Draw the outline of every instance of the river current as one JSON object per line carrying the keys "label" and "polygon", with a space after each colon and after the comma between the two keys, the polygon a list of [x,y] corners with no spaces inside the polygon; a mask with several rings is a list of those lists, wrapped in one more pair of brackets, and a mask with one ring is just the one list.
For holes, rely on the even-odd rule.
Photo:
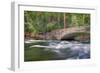
{"label": "river current", "polygon": [[55,53],[56,53],[57,57],[55,58],[60,59],[86,59],[90,58],[90,43],[84,43],[76,41],[61,41],[53,40],[41,41],[43,40],[37,41],[32,40],[24,42],[27,43],[31,43],[38,42],[42,42],[42,44],[36,44],[29,47],[33,48],[31,47],[38,47],[36,48],[40,47],[38,48],[44,48],[44,51],[48,51],[49,50]]}

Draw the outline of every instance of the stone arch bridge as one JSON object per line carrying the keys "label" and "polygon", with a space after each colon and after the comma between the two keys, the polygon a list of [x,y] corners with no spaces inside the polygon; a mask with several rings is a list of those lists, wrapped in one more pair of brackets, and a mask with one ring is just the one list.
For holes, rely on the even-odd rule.
{"label": "stone arch bridge", "polygon": [[76,33],[89,33],[89,31],[86,31],[88,30],[86,29],[90,27],[86,27],[81,26],[79,27],[72,27],[64,29],[57,29],[50,32],[47,32],[45,35],[45,39],[52,40],[57,40],[70,39],[72,37],[76,36]]}

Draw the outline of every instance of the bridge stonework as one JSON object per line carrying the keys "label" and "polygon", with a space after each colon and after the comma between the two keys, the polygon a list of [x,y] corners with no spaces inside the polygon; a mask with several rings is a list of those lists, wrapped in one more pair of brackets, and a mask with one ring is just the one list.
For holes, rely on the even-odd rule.
{"label": "bridge stonework", "polygon": [[86,32],[87,32],[86,29],[87,28],[82,26],[80,27],[73,27],[61,29],[57,29],[50,32],[46,33],[46,39],[53,40],[53,39],[58,40],[60,40],[64,38],[68,38],[72,36],[74,36],[75,33]]}

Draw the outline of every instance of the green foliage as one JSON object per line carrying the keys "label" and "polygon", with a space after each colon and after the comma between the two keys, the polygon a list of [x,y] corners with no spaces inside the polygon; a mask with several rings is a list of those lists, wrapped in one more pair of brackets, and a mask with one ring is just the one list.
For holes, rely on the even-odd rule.
{"label": "green foliage", "polygon": [[[47,32],[57,29],[64,28],[64,18],[63,13],[55,12],[41,12],[37,11],[39,12],[35,11],[24,11],[24,18],[25,32],[35,33],[35,34]],[[82,14],[78,13],[66,13],[66,20],[65,18],[66,22],[67,29],[68,27],[81,26],[85,26],[90,25],[90,14],[84,14],[80,13]]]}
{"label": "green foliage", "polygon": [[56,23],[48,23],[47,26],[47,31],[49,32],[55,29],[58,29],[60,27],[56,25],[58,24]]}

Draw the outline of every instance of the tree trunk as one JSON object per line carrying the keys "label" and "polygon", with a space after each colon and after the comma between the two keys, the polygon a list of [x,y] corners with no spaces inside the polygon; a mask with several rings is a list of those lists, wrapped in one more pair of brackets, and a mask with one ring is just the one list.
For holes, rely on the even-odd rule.
{"label": "tree trunk", "polygon": [[82,23],[84,26],[85,22],[85,15],[83,15],[83,23]]}
{"label": "tree trunk", "polygon": [[66,13],[64,13],[64,30],[66,27]]}

